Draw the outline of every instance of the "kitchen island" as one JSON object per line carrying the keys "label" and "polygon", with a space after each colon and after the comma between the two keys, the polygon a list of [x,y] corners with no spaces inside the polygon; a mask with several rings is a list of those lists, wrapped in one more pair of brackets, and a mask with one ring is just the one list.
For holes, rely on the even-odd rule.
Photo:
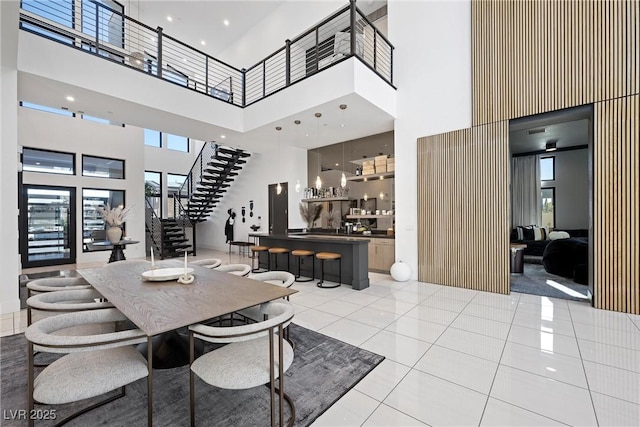
{"label": "kitchen island", "polygon": [[[291,251],[298,249],[305,249],[317,252],[332,252],[342,254],[342,283],[349,285],[355,290],[365,289],[369,286],[368,267],[368,252],[369,238],[353,237],[348,235],[316,234],[307,233],[271,235],[257,234],[248,236],[259,238],[260,245],[272,247],[282,247],[287,248]],[[338,282],[339,276],[339,262],[328,262],[325,266],[325,279],[334,282]],[[302,266],[302,275],[308,277],[311,273],[310,258],[304,258]],[[259,253],[259,264],[261,268],[267,268],[268,262],[268,253]],[[297,262],[289,253],[292,274],[297,272]],[[313,257],[316,264],[315,273],[315,278],[320,279],[320,263]]]}

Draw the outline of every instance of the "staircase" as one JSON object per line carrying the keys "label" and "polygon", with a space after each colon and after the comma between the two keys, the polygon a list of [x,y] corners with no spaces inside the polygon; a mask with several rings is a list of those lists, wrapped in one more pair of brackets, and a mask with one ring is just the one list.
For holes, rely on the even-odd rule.
{"label": "staircase", "polygon": [[[152,245],[160,254],[162,258],[183,256],[185,252],[195,255],[196,239],[196,224],[207,220],[220,200],[242,168],[250,154],[242,150],[229,147],[220,146],[209,141],[203,147],[198,157],[191,168],[183,185],[174,196],[174,218],[159,219],[148,204],[147,209],[146,229]],[[187,237],[188,229],[191,229],[191,238]]]}

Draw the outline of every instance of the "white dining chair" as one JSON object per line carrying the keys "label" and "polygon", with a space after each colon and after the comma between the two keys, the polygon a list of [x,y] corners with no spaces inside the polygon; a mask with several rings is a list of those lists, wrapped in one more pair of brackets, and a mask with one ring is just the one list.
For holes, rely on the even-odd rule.
{"label": "white dining chair", "polygon": [[232,274],[240,276],[247,276],[251,270],[251,266],[246,264],[225,264],[227,265],[222,265],[214,269],[220,271],[226,272]]}
{"label": "white dining chair", "polygon": [[[148,341],[146,335],[138,329],[82,336],[66,333],[65,330],[97,323],[119,322],[127,318],[115,308],[97,310],[74,312],[47,317],[34,323],[27,328],[25,336],[28,341],[28,413],[33,413],[35,404],[61,405],[99,396],[118,389],[122,390],[118,395],[105,399],[73,414],[59,423],[62,424],[108,402],[124,396],[124,386],[146,377],[148,382],[148,405],[150,405],[151,387],[149,372],[146,360],[136,349],[134,345]],[[49,353],[63,354],[63,356],[48,365],[36,377],[33,360],[34,346]],[[151,411],[148,410],[148,426],[152,425]]]}
{"label": "white dining chair", "polygon": [[221,259],[213,258],[207,258],[209,259],[205,259],[192,261],[188,264],[196,265],[212,269],[216,268],[222,265],[222,261]]}
{"label": "white dining chair", "polygon": [[291,412],[288,425],[292,426],[295,419],[295,404],[284,390],[284,373],[292,365],[294,354],[293,349],[289,343],[283,339],[283,328],[290,323],[294,315],[294,307],[284,299],[261,304],[261,311],[267,319],[257,323],[227,327],[216,327],[199,324],[190,326],[190,347],[192,356],[196,339],[213,343],[228,344],[204,354],[195,360],[191,356],[190,383],[190,404],[191,426],[195,426],[196,404],[195,391],[195,375],[211,386],[226,389],[248,389],[270,383],[270,397],[271,425],[276,426],[275,405],[276,385],[274,381],[278,380],[279,409],[278,425],[284,426],[284,400],[289,404]]}

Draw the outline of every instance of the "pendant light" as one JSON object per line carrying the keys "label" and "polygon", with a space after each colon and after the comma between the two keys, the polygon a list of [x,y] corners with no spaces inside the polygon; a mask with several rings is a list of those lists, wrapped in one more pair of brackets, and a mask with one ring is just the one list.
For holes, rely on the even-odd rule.
{"label": "pendant light", "polygon": [[321,169],[320,156],[320,152],[319,147],[320,149],[319,126],[319,118],[323,115],[320,113],[315,113],[315,117],[317,118],[317,131],[318,157],[318,174],[315,182],[315,186],[318,191],[322,188],[322,182],[320,176]]}
{"label": "pendant light", "polygon": [[[344,170],[345,168],[344,145],[345,144],[343,141],[342,146],[342,161],[343,159],[342,168],[342,172],[340,184],[343,189],[346,187],[347,182],[345,172]],[[347,105],[342,103],[339,107],[339,108],[344,111],[347,107]],[[344,126],[344,119],[343,122],[342,126]]]}
{"label": "pendant light", "polygon": [[[296,120],[293,122],[297,125],[296,128],[296,142],[295,144],[296,148],[297,148],[299,140],[299,129],[298,125],[302,124],[300,120]],[[301,185],[299,179],[297,179],[295,187],[295,191],[299,193],[301,189]]]}
{"label": "pendant light", "polygon": [[[280,182],[278,181],[277,185],[276,190],[277,195],[280,195],[282,191],[282,187]],[[280,158],[280,153],[279,142],[280,138],[279,133],[278,133],[277,142],[277,148],[278,158]],[[275,128],[278,132],[280,131],[282,130],[282,127],[278,126]]]}

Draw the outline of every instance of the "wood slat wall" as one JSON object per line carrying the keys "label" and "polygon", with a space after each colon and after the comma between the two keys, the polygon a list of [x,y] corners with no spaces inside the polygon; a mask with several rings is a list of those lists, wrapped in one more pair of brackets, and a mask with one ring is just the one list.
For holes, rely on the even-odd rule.
{"label": "wood slat wall", "polygon": [[472,28],[473,124],[477,125],[526,116],[636,94],[640,88],[640,2],[636,0],[587,1],[581,0],[508,1],[474,0],[472,4]]}
{"label": "wood slat wall", "polygon": [[640,156],[640,96],[631,96],[594,104],[594,134],[596,142],[594,156],[594,225],[594,263],[595,307],[636,314],[640,314]]}
{"label": "wood slat wall", "polygon": [[509,171],[508,138],[508,121],[496,123],[418,139],[418,230],[419,280],[427,282],[506,294],[509,293],[509,204],[508,183]]}

